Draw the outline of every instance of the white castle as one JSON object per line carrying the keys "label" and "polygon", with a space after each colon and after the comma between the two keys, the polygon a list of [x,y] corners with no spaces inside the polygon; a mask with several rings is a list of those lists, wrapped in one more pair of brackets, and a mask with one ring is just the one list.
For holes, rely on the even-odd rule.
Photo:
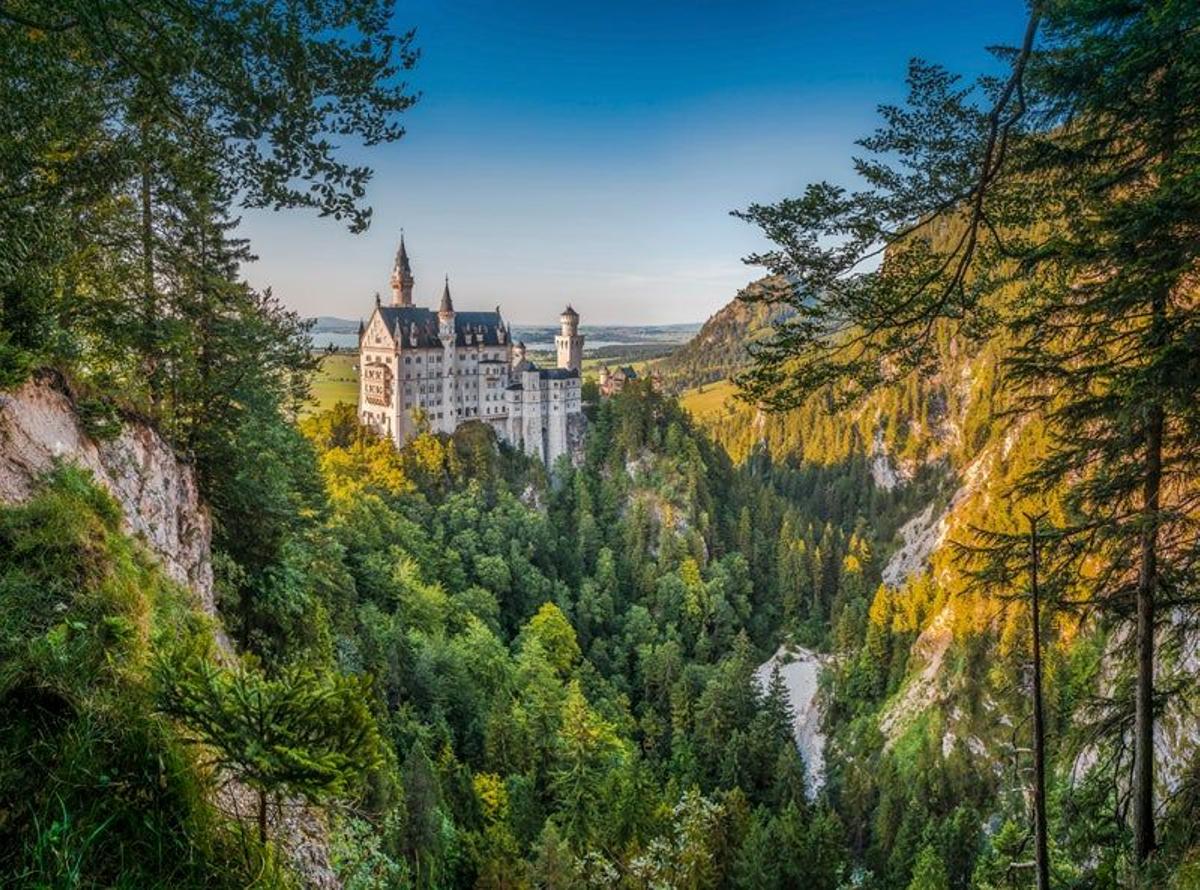
{"label": "white castle", "polygon": [[438,311],[412,305],[414,279],[402,234],[391,277],[392,305],[382,306],[379,296],[369,321],[359,326],[360,384],[359,411],[362,422],[400,445],[425,424],[434,432],[453,433],[463,422],[479,421],[490,425],[501,439],[551,465],[560,455],[576,452],[582,440],[584,422],[581,404],[581,367],[584,338],[578,333],[579,315],[569,304],[560,316],[561,332],[556,338],[557,368],[541,369],[526,359],[524,343],[512,343],[510,328],[499,310],[458,312],[454,308],[447,277]]}

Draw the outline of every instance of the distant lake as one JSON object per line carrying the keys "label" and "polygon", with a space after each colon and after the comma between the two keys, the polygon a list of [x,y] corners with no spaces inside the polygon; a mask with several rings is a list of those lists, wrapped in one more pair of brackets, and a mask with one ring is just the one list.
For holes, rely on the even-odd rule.
{"label": "distant lake", "polygon": [[339,349],[358,349],[358,333],[343,333],[321,332],[312,334],[314,348],[322,350],[330,346]]}

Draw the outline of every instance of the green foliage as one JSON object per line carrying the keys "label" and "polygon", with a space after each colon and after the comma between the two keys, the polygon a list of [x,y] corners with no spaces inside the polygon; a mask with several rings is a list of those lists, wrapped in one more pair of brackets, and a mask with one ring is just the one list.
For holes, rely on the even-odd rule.
{"label": "green foliage", "polygon": [[949,880],[946,868],[937,850],[932,845],[926,845],[919,853],[914,864],[912,878],[908,885],[908,890],[949,890]]}
{"label": "green foliage", "polygon": [[0,508],[0,665],[0,837],[0,881],[9,886],[245,886],[263,861],[253,846],[246,851],[207,799],[207,776],[197,767],[183,739],[154,711],[149,670],[154,649],[205,638],[208,627],[186,608],[186,594],[163,576],[140,546],[122,533],[120,508],[79,470],[64,466],[50,475],[27,505]]}
{"label": "green foliage", "polygon": [[379,829],[364,820],[350,817],[335,826],[331,843],[331,863],[346,890],[376,890],[407,885],[411,879],[405,862],[389,854],[385,847],[385,841],[396,829],[395,820]]}
{"label": "green foliage", "polygon": [[260,793],[259,823],[260,841],[266,842],[266,809],[268,797],[296,796],[317,804],[333,796],[345,796],[359,784],[364,774],[380,764],[378,734],[365,702],[370,686],[359,678],[341,675],[320,675],[305,667],[288,667],[275,677],[266,677],[251,660],[230,669],[220,667],[204,656],[160,661],[156,668],[157,708],[195,734],[199,742],[212,749],[211,762]]}
{"label": "green foliage", "polygon": [[[717,844],[690,817],[724,795],[740,795],[739,808],[805,806],[804,771],[791,739],[790,713],[779,689],[760,689],[753,669],[776,642],[772,548],[749,560],[738,551],[739,519],[752,505],[764,526],[790,540],[786,499],[731,465],[698,434],[673,401],[636,385],[598,406],[583,468],[561,467],[552,486],[538,465],[464,429],[449,439],[418,436],[391,459],[332,415],[307,420],[329,488],[328,532],[336,539],[348,577],[329,616],[340,669],[375,676],[374,712],[400,766],[395,784],[402,788],[397,846],[413,882],[424,887],[475,882],[492,887],[521,874],[552,887],[628,870],[642,853],[645,871],[707,886],[729,871],[741,840],[741,822],[721,825]],[[836,875],[844,862],[839,829],[826,817],[801,831],[802,860],[813,842],[823,851],[821,874]],[[868,560],[866,547],[829,529],[820,538],[830,555],[821,596],[837,599],[844,547]],[[375,819],[394,819],[395,804],[383,804]],[[875,571],[867,561],[850,572]],[[671,809],[683,805],[674,828]]]}

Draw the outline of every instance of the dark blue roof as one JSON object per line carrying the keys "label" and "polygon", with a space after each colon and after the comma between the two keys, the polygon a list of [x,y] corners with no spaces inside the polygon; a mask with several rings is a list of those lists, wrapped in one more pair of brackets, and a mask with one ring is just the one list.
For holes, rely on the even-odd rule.
{"label": "dark blue roof", "polygon": [[[399,323],[403,347],[430,348],[443,346],[439,336],[439,322],[437,314],[428,308],[412,306],[381,306],[377,309],[389,332],[394,333]],[[474,342],[487,346],[502,346],[499,337],[502,322],[500,314],[494,311],[455,312],[456,346],[469,346],[469,335],[474,334],[479,338]],[[412,338],[414,324],[416,336],[415,343]]]}

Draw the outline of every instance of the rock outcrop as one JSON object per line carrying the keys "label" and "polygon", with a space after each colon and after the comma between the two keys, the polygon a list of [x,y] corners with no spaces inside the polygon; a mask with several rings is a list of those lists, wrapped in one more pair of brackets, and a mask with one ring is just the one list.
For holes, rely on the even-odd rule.
{"label": "rock outcrop", "polygon": [[769,687],[773,671],[778,667],[793,713],[793,735],[805,765],[807,783],[811,794],[817,791],[825,784],[824,759],[825,737],[821,730],[822,713],[818,696],[820,674],[824,666],[824,657],[802,647],[785,644],[779,648],[775,655],[756,670],[756,679],[763,691]]}
{"label": "rock outcrop", "polygon": [[99,442],[84,430],[72,391],[60,375],[43,370],[15,391],[0,392],[0,502],[19,502],[31,496],[38,478],[60,461],[70,461],[92,471],[98,483],[110,492],[122,509],[129,532],[141,540],[159,558],[167,574],[193,591],[200,609],[214,615],[210,517],[200,498],[194,469],[178,457],[168,443],[146,424],[124,423],[115,437]]}
{"label": "rock outcrop", "polygon": [[[197,608],[216,619],[215,631],[220,649],[232,657],[233,648],[224,633],[215,607],[211,547],[211,519],[200,495],[194,467],[178,457],[169,444],[147,424],[133,421],[122,423],[116,435],[100,441],[86,432],[75,396],[67,382],[53,371],[41,371],[16,390],[0,393],[0,503],[22,501],[32,496],[39,478],[62,460],[87,468],[120,505],[128,532],[156,555],[167,574],[191,591]],[[328,831],[322,812],[299,801],[287,801],[271,818],[272,831],[306,887],[335,888],[341,886],[329,862]],[[231,815],[250,813],[252,793],[246,787],[231,781],[222,783],[215,802],[218,808]]]}

